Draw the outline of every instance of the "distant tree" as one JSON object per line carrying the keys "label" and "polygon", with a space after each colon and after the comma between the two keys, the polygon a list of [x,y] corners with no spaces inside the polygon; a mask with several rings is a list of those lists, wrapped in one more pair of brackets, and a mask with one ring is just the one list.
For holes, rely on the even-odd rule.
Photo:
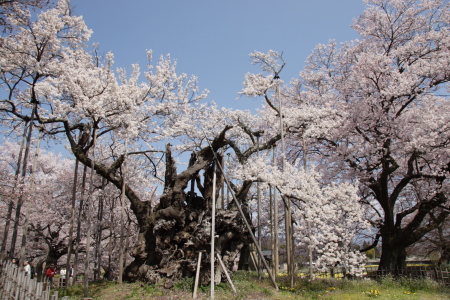
{"label": "distant tree", "polygon": [[[64,241],[64,227],[66,223],[66,206],[67,199],[64,195],[65,188],[63,186],[69,182],[64,182],[66,170],[70,163],[68,160],[63,160],[51,153],[41,153],[36,166],[35,174],[39,177],[32,183],[28,180],[22,183],[23,191],[20,196],[26,199],[31,203],[29,226],[29,236],[33,238],[27,240],[26,248],[27,258],[32,259],[36,258],[39,263],[46,262],[56,263],[60,256],[55,256],[55,253],[67,251],[67,245]],[[2,164],[6,165],[3,182],[14,182],[14,166],[18,145],[5,140],[3,145],[0,147],[1,159]],[[5,200],[14,197],[14,187],[2,186],[2,193],[8,195]],[[24,212],[20,212],[19,220],[22,224]],[[11,241],[5,240],[1,242],[8,245]],[[3,228],[4,224],[2,221],[1,225]]]}
{"label": "distant tree", "polygon": [[[71,205],[70,200],[73,179],[70,170],[72,166],[72,161],[42,150],[36,166],[34,183],[31,185],[29,180],[24,183],[24,198],[31,203],[30,216],[26,249],[26,258],[35,262],[39,267],[44,263],[58,265],[65,264],[60,259],[68,253],[69,241],[68,237]],[[100,264],[105,268],[109,267],[112,272],[117,272],[117,265],[118,251],[117,242],[119,234],[119,219],[117,205],[113,205],[119,196],[119,191],[110,185],[103,188],[97,177],[94,199],[104,198],[104,216],[102,220],[94,219],[95,228],[102,232],[102,239],[98,242],[101,244],[96,246],[102,254]],[[17,197],[14,193],[14,167],[18,144],[6,141],[0,148],[1,157],[0,164],[3,168],[1,175],[3,184],[0,188],[2,207],[6,207],[6,200]],[[80,246],[80,253],[86,253],[86,214],[82,206],[80,220],[81,227]],[[127,208],[126,210],[128,216],[127,227],[134,229],[136,220]],[[131,244],[136,238],[135,231],[131,230],[126,236]],[[132,183],[138,185],[144,181],[137,175],[137,180],[129,179]],[[78,200],[75,207],[77,211],[84,202]],[[134,164],[130,163],[130,174],[134,174]],[[0,222],[0,228],[4,227],[6,221],[2,218]],[[11,240],[1,240],[2,244],[10,244]],[[81,200],[81,187],[78,187],[79,200]],[[94,209],[98,208],[97,201],[94,201]],[[23,211],[19,222],[23,223]],[[107,260],[111,256],[111,263]]]}

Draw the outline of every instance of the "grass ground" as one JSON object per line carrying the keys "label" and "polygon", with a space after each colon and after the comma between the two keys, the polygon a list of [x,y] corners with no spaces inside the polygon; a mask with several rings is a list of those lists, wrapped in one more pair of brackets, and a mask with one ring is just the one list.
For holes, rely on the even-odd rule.
{"label": "grass ground", "polygon": [[[439,300],[450,299],[450,288],[446,287],[428,279],[413,279],[405,278],[395,279],[387,277],[379,282],[371,280],[344,280],[322,279],[310,281],[298,279],[294,288],[289,288],[286,277],[277,278],[279,290],[275,290],[268,279],[258,280],[256,273],[240,271],[234,274],[233,282],[237,290],[237,294],[233,294],[231,287],[226,283],[221,283],[215,287],[215,299],[222,300],[247,299],[276,299],[280,300],[295,299],[357,300],[366,299],[378,299]],[[166,289],[162,286],[156,285],[149,285],[142,283],[127,283],[120,285],[115,282],[98,282],[90,284],[89,297],[99,300],[128,299],[154,299],[158,300],[181,299],[192,299],[193,278],[185,278],[174,285],[173,289]],[[83,286],[72,286],[68,291],[60,290],[59,296],[70,296],[70,299],[81,299],[83,295]],[[210,294],[209,286],[199,288],[197,299],[210,299]]]}

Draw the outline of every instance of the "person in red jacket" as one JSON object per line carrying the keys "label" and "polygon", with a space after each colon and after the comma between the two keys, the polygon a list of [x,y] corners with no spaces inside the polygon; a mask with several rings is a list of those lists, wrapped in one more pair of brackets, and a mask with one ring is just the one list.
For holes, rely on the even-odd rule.
{"label": "person in red jacket", "polygon": [[54,266],[49,266],[49,267],[46,271],[46,276],[47,276],[50,283],[50,288],[52,288],[53,284],[53,278],[56,273],[56,268],[55,270]]}

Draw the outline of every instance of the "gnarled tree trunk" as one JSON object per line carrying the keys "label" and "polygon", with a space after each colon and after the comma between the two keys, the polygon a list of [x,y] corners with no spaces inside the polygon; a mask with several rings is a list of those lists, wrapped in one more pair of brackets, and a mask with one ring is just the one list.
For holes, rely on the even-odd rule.
{"label": "gnarled tree trunk", "polygon": [[[134,261],[124,270],[123,279],[129,281],[134,281],[138,280],[151,283],[157,283],[164,279],[174,280],[187,276],[194,276],[198,257],[197,251],[207,250],[208,255],[203,255],[201,266],[202,282],[209,281],[211,214],[212,183],[214,153],[230,143],[225,138],[225,134],[231,127],[227,126],[208,146],[192,154],[188,169],[178,174],[173,160],[170,145],[167,146],[165,182],[164,192],[158,205],[153,208],[150,202],[141,201],[130,186],[125,183],[125,193],[131,204],[130,207],[136,217],[139,227],[138,239],[130,255],[134,257]],[[228,210],[216,210],[216,234],[215,245],[216,253],[220,254],[227,268],[231,269],[233,265],[226,263],[234,261],[244,244],[251,243],[251,236],[233,201]],[[124,182],[117,172],[125,156],[121,155],[112,165],[106,166],[96,161],[94,167],[97,173],[121,190]],[[87,154],[90,144],[85,147],[73,139],[68,124],[65,124],[68,138],[73,152],[78,160],[85,165],[93,165]],[[237,199],[243,203],[252,182],[245,182],[236,194]],[[187,192],[188,183],[192,180],[197,183],[197,189],[201,195],[197,196],[193,191]],[[216,186],[217,196],[223,181],[223,176],[218,169]],[[244,213],[248,214],[244,203],[243,207]],[[203,176],[203,184],[199,175]]]}
{"label": "gnarled tree trunk", "polygon": [[[166,150],[166,161],[165,188],[159,204],[152,211],[146,203],[140,202],[148,209],[143,209],[140,213],[134,209],[140,225],[139,238],[131,255],[136,259],[125,269],[124,279],[130,281],[139,280],[154,283],[161,282],[162,279],[175,280],[185,277],[194,277],[197,266],[198,251],[206,250],[207,255],[203,255],[201,265],[202,282],[207,283],[211,275],[210,270],[211,215],[212,183],[214,153],[208,146],[197,153],[193,153],[187,170],[177,175],[174,158],[173,160],[169,143]],[[251,239],[250,235],[238,211],[231,209],[227,210],[219,209],[216,213],[216,225],[215,251],[220,254],[227,268],[232,269],[234,261],[244,244],[249,243]],[[224,131],[221,136],[215,139],[212,145],[215,151],[224,145]],[[197,196],[193,190],[186,192],[190,180],[196,181],[198,190],[202,196]],[[217,169],[216,198],[219,193],[219,187],[223,185],[223,175]],[[203,169],[204,180],[202,185],[200,178],[200,173]],[[218,154],[219,160],[223,158]]]}

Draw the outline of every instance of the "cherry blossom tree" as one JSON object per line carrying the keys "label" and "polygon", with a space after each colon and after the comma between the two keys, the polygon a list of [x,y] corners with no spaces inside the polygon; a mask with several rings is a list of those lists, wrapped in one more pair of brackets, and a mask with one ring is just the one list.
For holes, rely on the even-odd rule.
{"label": "cherry blossom tree", "polygon": [[[71,203],[72,176],[71,172],[73,161],[45,151],[40,155],[36,166],[35,179],[32,185],[28,179],[24,184],[24,196],[31,205],[28,235],[26,247],[26,259],[34,261],[39,269],[45,264],[64,265],[69,246],[69,234]],[[94,225],[98,229],[94,235],[100,238],[99,245],[91,245],[92,251],[98,248],[98,252],[103,253],[100,257],[100,265],[111,274],[117,274],[118,266],[118,248],[119,230],[118,217],[119,211],[117,203],[121,192],[111,185],[102,185],[100,178],[96,177],[93,207],[96,212],[99,208],[99,204],[103,203],[103,218],[94,218]],[[2,180],[4,184],[1,189],[2,195],[2,200],[8,200],[14,196],[14,171],[18,145],[6,140],[0,148],[2,155],[0,162],[4,168]],[[128,252],[136,239],[136,231],[137,223],[131,211],[126,208],[128,232],[126,234]],[[81,222],[82,226],[80,240],[80,262],[85,262],[86,242],[86,211],[82,206]],[[146,181],[141,178],[136,181],[131,180],[131,185],[149,185]],[[134,175],[136,171],[133,162],[130,166],[130,174]],[[78,199],[82,200],[83,191],[78,186]],[[80,205],[85,206],[83,201],[76,201],[76,207],[77,212]],[[90,258],[90,265],[94,264],[95,258]],[[23,224],[23,211],[20,219]],[[10,243],[9,239],[1,242]],[[78,268],[82,273],[85,268]],[[4,226],[3,219],[0,227]]]}
{"label": "cherry blossom tree", "polygon": [[362,231],[368,229],[368,223],[363,220],[364,215],[360,202],[360,197],[357,192],[357,185],[343,182],[338,184],[334,183],[323,185],[321,176],[313,170],[306,171],[300,167],[286,163],[284,173],[278,167],[267,164],[267,158],[260,157],[249,160],[233,172],[233,177],[238,178],[263,182],[277,187],[285,201],[291,201],[294,226],[295,247],[304,247],[312,249],[316,260],[316,269],[321,272],[325,271],[339,263],[344,266],[348,274],[361,275],[365,256],[352,247],[358,234]]}
{"label": "cherry blossom tree", "polygon": [[[70,165],[69,160],[63,160],[51,153],[44,153],[39,159],[36,166],[35,174],[39,175],[37,180],[32,183],[28,180],[21,184],[24,185],[22,197],[27,199],[27,202],[32,202],[32,206],[29,223],[30,235],[32,239],[27,241],[27,256],[32,259],[37,257],[41,264],[44,261],[51,261],[55,264],[59,257],[55,257],[54,253],[60,252],[62,248],[67,248],[67,244],[64,245],[63,239],[58,240],[53,233],[61,230],[63,224],[65,224],[65,208],[67,208],[64,185],[65,172]],[[11,166],[5,168],[6,174],[3,182],[14,181],[14,171],[11,165],[15,161],[15,157],[17,150],[17,145],[6,140],[0,150],[2,154],[2,161]],[[3,187],[3,192],[8,195],[5,200],[13,196],[10,188]],[[46,240],[50,241],[47,248],[42,241],[42,236]],[[6,239],[3,243],[9,243]],[[54,252],[53,249],[59,249]]]}
{"label": "cherry blossom tree", "polygon": [[[124,279],[160,282],[162,278],[175,279],[194,274],[196,267],[195,251],[205,249],[210,242],[212,216],[211,198],[218,195],[225,178],[214,166],[214,162],[222,164],[224,153],[230,153],[234,167],[232,188],[237,200],[216,215],[216,252],[231,263],[245,245],[251,243],[249,231],[242,218],[249,219],[248,195],[254,182],[264,182],[280,189],[288,207],[294,203],[294,210],[285,215],[297,223],[296,234],[287,234],[299,243],[305,231],[305,221],[313,226],[308,245],[315,248],[323,266],[332,264],[338,259],[350,268],[360,262],[361,256],[348,247],[355,234],[364,224],[353,183],[359,181],[360,195],[371,212],[379,216],[371,219],[382,237],[383,245],[381,268],[402,266],[406,248],[443,222],[447,215],[448,173],[448,101],[439,95],[447,85],[449,60],[448,8],[439,1],[373,0],[354,26],[363,39],[337,47],[334,43],[316,48],[300,78],[287,87],[278,77],[284,66],[283,57],[274,51],[251,53],[252,62],[262,67],[263,74],[246,74],[241,95],[251,97],[262,97],[264,105],[257,115],[244,111],[217,108],[214,104],[201,104],[209,92],[198,90],[196,77],[176,73],[176,62],[164,55],[155,63],[149,49],[147,69],[133,64],[131,74],[114,67],[114,56],[111,52],[100,58],[98,46],[88,47],[90,32],[81,17],[71,16],[69,2],[61,0],[55,7],[41,13],[36,19],[11,17],[12,34],[0,40],[0,85],[8,91],[6,99],[0,99],[0,109],[4,123],[16,131],[23,122],[40,125],[48,137],[66,141],[69,150],[81,164],[89,167],[106,182],[112,196],[123,190],[138,227],[135,245],[130,254],[134,259],[125,270]],[[281,173],[264,154],[259,161],[256,154],[272,148],[286,139],[290,156],[285,156],[283,148]],[[312,170],[298,171],[296,146],[306,155],[306,144],[319,176]],[[178,174],[176,154],[191,152],[191,157],[185,169]],[[95,206],[103,193],[93,188],[89,196]],[[157,185],[163,185],[164,190],[158,202],[153,194]],[[99,246],[110,248],[114,240],[106,238]],[[100,178],[91,177],[96,187],[102,186]],[[110,216],[120,208],[111,203]],[[124,172],[124,159],[128,168],[133,176]],[[215,171],[218,179],[214,188],[212,179]],[[235,209],[242,204],[244,217]],[[205,273],[202,280],[207,282],[212,275]],[[318,214],[319,207],[326,208],[326,214]],[[119,235],[110,229],[109,237]],[[202,263],[204,267],[210,262],[205,259]]]}
{"label": "cherry blossom tree", "polygon": [[[95,47],[91,53],[84,51],[90,32],[80,17],[71,16],[68,2],[60,1],[56,7],[40,14],[35,22],[15,20],[16,34],[3,38],[1,47],[2,85],[10,90],[8,98],[1,101],[0,107],[4,117],[18,123],[29,120],[40,123],[45,129],[47,135],[56,137],[63,136],[67,139],[70,150],[81,163],[91,168],[119,190],[124,190],[139,226],[138,239],[131,255],[135,258],[125,272],[125,278],[132,280],[140,279],[156,283],[162,276],[174,279],[195,273],[195,249],[203,249],[208,242],[210,215],[208,204],[212,191],[212,163],[216,151],[228,144],[224,134],[232,128],[223,124],[220,129],[216,126],[208,132],[216,134],[211,147],[205,144],[204,136],[194,142],[195,150],[187,171],[177,174],[171,148],[167,146],[165,150],[158,150],[160,143],[186,134],[189,129],[199,130],[199,126],[192,116],[201,113],[197,110],[203,107],[195,104],[206,97],[207,92],[198,92],[195,77],[189,78],[185,74],[177,75],[175,71],[176,65],[169,56],[163,57],[154,67],[151,63],[152,53],[148,50],[149,62],[147,71],[141,76],[139,66],[135,65],[130,76],[122,70],[113,71],[113,55],[109,52],[105,58],[99,58]],[[219,235],[218,252],[224,256],[228,251],[235,256],[248,235],[237,210],[222,213],[223,227],[216,231]],[[122,168],[125,156],[130,161],[144,162],[140,170],[151,174],[155,183],[163,177],[165,189],[160,202],[155,205],[146,194],[150,194],[154,188],[150,185],[144,193],[131,182],[124,183]],[[202,197],[187,197],[185,190],[190,179],[195,181]],[[157,177],[162,162],[166,165],[164,176]],[[38,109],[33,119],[28,114],[32,108]],[[123,145],[125,138],[129,141],[126,154]],[[199,180],[201,172],[205,172],[203,183]],[[240,197],[245,198],[245,186]],[[218,112],[213,115],[217,118],[222,114]]]}
{"label": "cherry blossom tree", "polygon": [[[303,167],[299,167],[297,157],[290,155],[289,159],[292,163],[285,161],[282,168],[278,165],[272,166],[270,155],[266,151],[261,158],[250,157],[234,170],[233,176],[244,180],[263,182],[277,188],[281,193],[283,206],[292,205],[292,219],[294,230],[291,234],[294,238],[294,248],[308,247],[317,259],[317,268],[321,271],[340,262],[349,274],[356,275],[361,274],[364,256],[351,247],[358,233],[367,228],[367,224],[363,219],[363,211],[359,203],[360,199],[352,179],[348,182],[339,182],[332,178],[323,178],[312,169],[307,171],[306,157],[303,156]],[[304,139],[312,140],[321,134],[339,125],[338,111],[332,104],[318,105],[312,101],[299,103],[294,101],[299,88],[297,80],[292,81],[290,87],[280,87],[281,93],[277,94],[278,85],[282,83],[277,77],[283,68],[284,62],[281,55],[273,51],[266,53],[255,52],[251,54],[253,63],[258,64],[262,67],[264,74],[247,74],[242,95],[264,98],[266,105],[260,112],[260,124],[267,124],[259,130],[265,134],[275,137],[269,145],[273,146],[281,138],[280,115],[284,129],[284,134],[289,146],[293,144],[299,136]],[[292,238],[285,232],[286,241]],[[300,149],[304,151],[304,142]],[[282,100],[282,105],[276,102]]]}
{"label": "cherry blossom tree", "polygon": [[[33,131],[34,121],[38,114],[38,102],[35,88],[40,81],[55,75],[55,63],[62,55],[65,49],[74,49],[80,46],[79,42],[86,39],[90,32],[84,27],[77,26],[81,18],[64,18],[61,16],[70,14],[67,2],[61,1],[58,6],[40,14],[36,21],[32,21],[30,12],[21,9],[22,0],[13,4],[15,13],[8,14],[8,21],[11,26],[11,34],[1,38],[0,52],[2,57],[1,61],[0,84],[6,91],[6,99],[1,99],[1,106],[6,108],[9,113],[3,115],[2,122],[10,128],[15,129],[23,123],[28,126],[25,151],[22,169],[26,169],[26,161]],[[12,248],[16,240],[21,209],[23,202],[21,197],[17,203],[12,243]],[[31,1],[29,5],[44,3]],[[75,32],[74,28],[80,29],[80,32]],[[22,171],[22,180],[26,172]],[[21,117],[14,116],[17,112]],[[5,229],[5,237],[7,232]]]}
{"label": "cherry blossom tree", "polygon": [[449,4],[441,1],[386,0],[369,0],[367,9],[355,22],[353,26],[361,36],[361,40],[343,44],[339,48],[334,42],[318,46],[308,60],[308,64],[299,81],[302,85],[295,98],[299,105],[310,104],[333,107],[338,112],[333,115],[338,125],[325,131],[316,131],[311,142],[314,153],[320,154],[324,174],[338,178],[354,178],[360,180],[360,191],[364,203],[372,214],[371,220],[382,243],[380,269],[394,270],[405,266],[406,249],[418,241],[427,233],[438,228],[448,216],[449,170],[449,117],[448,84],[450,77],[450,40],[449,29],[450,13]]}

